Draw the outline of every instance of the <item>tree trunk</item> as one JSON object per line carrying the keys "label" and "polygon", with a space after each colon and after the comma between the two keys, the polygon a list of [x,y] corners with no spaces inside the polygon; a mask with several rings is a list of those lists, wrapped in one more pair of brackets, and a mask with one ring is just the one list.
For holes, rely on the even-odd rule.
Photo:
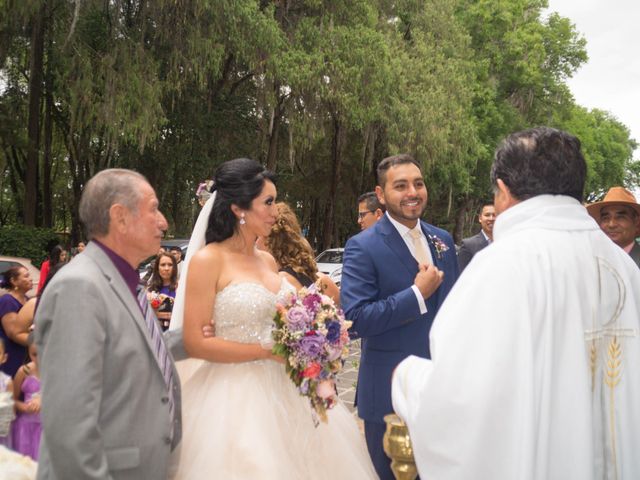
{"label": "tree trunk", "polygon": [[333,113],[333,120],[332,158],[332,174],[329,198],[326,205],[323,232],[322,246],[324,250],[331,247],[333,236],[335,217],[335,206],[337,199],[337,191],[341,176],[342,153],[344,145],[345,130],[338,113]]}
{"label": "tree trunk", "polygon": [[280,102],[274,109],[273,112],[272,122],[269,134],[267,159],[266,160],[266,168],[271,171],[275,172],[277,165],[277,151],[279,131],[280,131],[281,119]]}
{"label": "tree trunk", "polygon": [[272,112],[268,136],[268,148],[266,160],[266,168],[271,171],[275,172],[277,167],[278,142],[280,130],[282,122],[282,117],[284,113],[284,106],[287,96],[280,94],[280,85],[278,82],[274,82],[273,88],[275,96],[277,100]]}
{"label": "tree trunk", "polygon": [[32,25],[29,88],[28,141],[28,150],[25,180],[24,215],[24,224],[30,226],[35,226],[36,222],[37,196],[37,174],[39,163],[40,129],[40,106],[42,91],[43,65],[44,31],[44,20],[46,1],[34,16]]}
{"label": "tree trunk", "polygon": [[[23,165],[27,162],[24,153],[12,145],[9,152],[7,152],[7,158],[9,170],[9,181],[15,205],[21,205],[24,201],[19,186],[24,184],[24,169]],[[16,215],[18,222],[24,223],[24,210],[17,209]]]}
{"label": "tree trunk", "polygon": [[453,234],[453,238],[455,243],[459,245],[463,238],[464,234],[465,220],[469,209],[473,203],[473,198],[467,197],[464,202],[457,211],[455,219],[455,224]]}
{"label": "tree trunk", "polygon": [[88,139],[88,135],[83,133],[74,135],[72,131],[65,135],[68,152],[69,164],[72,177],[72,201],[70,206],[71,222],[71,241],[74,245],[83,238],[78,209],[83,187],[86,182],[87,177],[86,172],[87,164],[80,159],[89,157]]}
{"label": "tree trunk", "polygon": [[376,134],[376,130],[373,124],[368,124],[365,130],[364,141],[364,145],[362,157],[362,162],[360,176],[359,188],[357,194],[360,195],[368,191],[369,182],[366,177],[368,177],[370,172],[371,166],[373,159],[374,150]]}
{"label": "tree trunk", "polygon": [[50,229],[53,225],[53,212],[52,189],[52,160],[51,155],[53,131],[53,122],[52,113],[53,103],[51,70],[48,66],[45,79],[45,107],[44,130],[44,150],[42,184],[43,186],[43,225]]}

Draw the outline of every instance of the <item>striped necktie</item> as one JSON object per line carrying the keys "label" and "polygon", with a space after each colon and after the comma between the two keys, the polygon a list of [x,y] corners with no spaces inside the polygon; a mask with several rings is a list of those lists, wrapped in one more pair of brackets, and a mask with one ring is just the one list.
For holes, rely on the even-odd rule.
{"label": "striped necktie", "polygon": [[170,411],[170,417],[173,433],[173,426],[175,417],[173,392],[174,382],[172,363],[164,341],[162,331],[159,325],[155,314],[149,305],[145,288],[141,286],[137,286],[138,292],[137,298],[145,320],[154,350],[154,354],[158,363],[161,368],[164,379],[169,392],[168,398]]}

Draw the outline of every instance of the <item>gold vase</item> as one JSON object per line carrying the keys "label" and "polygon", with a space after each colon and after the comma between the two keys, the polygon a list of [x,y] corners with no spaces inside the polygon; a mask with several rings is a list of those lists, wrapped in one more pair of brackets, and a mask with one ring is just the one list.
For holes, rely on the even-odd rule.
{"label": "gold vase", "polygon": [[389,414],[384,417],[386,425],[386,430],[383,439],[383,447],[385,452],[392,460],[391,465],[391,469],[397,480],[416,480],[418,473],[413,454],[413,450],[407,426],[396,414]]}

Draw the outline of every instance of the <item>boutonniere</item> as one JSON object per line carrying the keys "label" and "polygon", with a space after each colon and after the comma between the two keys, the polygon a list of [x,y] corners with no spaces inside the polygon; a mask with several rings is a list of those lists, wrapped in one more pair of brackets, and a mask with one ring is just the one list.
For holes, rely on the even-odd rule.
{"label": "boutonniere", "polygon": [[440,238],[436,235],[427,235],[428,240],[432,244],[436,251],[438,259],[442,259],[442,253],[450,250],[446,243]]}

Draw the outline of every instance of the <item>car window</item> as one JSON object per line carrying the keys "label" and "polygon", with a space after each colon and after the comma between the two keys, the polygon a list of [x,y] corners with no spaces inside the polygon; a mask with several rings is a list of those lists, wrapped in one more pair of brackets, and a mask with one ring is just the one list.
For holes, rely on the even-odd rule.
{"label": "car window", "polygon": [[17,266],[22,266],[20,263],[12,261],[0,261],[0,281],[4,281],[4,275],[7,270],[12,267]]}
{"label": "car window", "polygon": [[342,263],[343,259],[343,251],[326,251],[321,253],[316,260],[317,263],[329,263],[338,264]]}
{"label": "car window", "polygon": [[12,261],[0,261],[0,275],[4,275],[5,272],[10,268],[16,266],[22,266],[20,263]]}

